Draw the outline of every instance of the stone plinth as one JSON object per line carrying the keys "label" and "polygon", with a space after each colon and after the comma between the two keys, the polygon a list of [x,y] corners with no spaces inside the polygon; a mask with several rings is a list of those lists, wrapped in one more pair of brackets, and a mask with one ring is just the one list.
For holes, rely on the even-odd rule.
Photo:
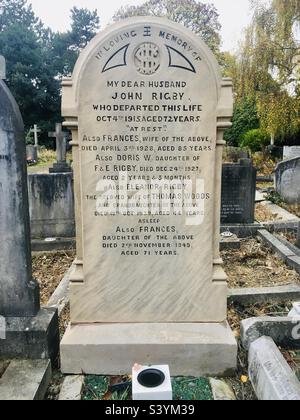
{"label": "stone plinth", "polygon": [[221,324],[122,324],[80,325],[69,327],[61,343],[61,366],[63,373],[74,374],[82,374],[117,375],[129,374],[134,364],[154,365],[169,364],[172,376],[227,376],[233,374],[237,359],[237,346],[231,330],[227,323]]}

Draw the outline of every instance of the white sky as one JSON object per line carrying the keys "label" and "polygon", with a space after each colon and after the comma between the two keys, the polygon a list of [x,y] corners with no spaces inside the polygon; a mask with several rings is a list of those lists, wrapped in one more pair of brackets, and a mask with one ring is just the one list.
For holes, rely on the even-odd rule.
{"label": "white sky", "polygon": [[[42,0],[29,0],[37,16],[40,17],[45,24],[54,30],[59,31],[63,31],[69,28],[70,22],[70,10],[74,5],[80,7],[85,7],[89,9],[93,9],[97,8],[101,21],[102,28],[109,23],[115,11],[121,6],[129,4],[141,4],[145,0],[52,0],[48,1]],[[249,0],[208,0],[207,2],[215,4],[220,14],[220,21],[222,25],[223,50],[234,50],[237,46],[242,37],[242,32],[249,22],[251,17],[250,4]],[[202,0],[204,3],[207,0]]]}

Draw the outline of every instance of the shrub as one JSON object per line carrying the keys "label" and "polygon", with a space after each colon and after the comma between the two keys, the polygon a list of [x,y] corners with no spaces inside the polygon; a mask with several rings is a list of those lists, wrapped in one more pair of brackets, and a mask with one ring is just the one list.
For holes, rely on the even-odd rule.
{"label": "shrub", "polygon": [[260,151],[270,144],[270,138],[269,136],[264,130],[260,129],[253,129],[244,134],[243,139],[241,145],[241,147],[249,149],[252,153],[254,153]]}

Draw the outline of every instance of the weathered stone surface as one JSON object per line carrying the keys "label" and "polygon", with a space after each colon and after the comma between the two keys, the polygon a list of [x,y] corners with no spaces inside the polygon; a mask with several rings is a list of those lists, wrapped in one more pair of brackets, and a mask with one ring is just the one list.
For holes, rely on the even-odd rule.
{"label": "weathered stone surface", "polygon": [[[170,357],[177,373],[192,371],[192,362],[200,363],[199,356],[203,355],[199,371],[235,369],[236,342],[226,327],[225,342],[215,343],[214,331],[219,330],[227,315],[227,284],[219,249],[221,173],[224,130],[231,126],[233,98],[231,79],[222,79],[217,61],[201,39],[180,25],[153,17],[141,17],[122,21],[96,36],[79,58],[72,77],[63,81],[63,115],[66,119],[64,126],[72,130],[75,195],[76,199],[77,249],[76,269],[71,278],[70,290],[71,308],[71,326],[65,336],[61,348],[63,370],[72,373],[87,371],[91,373],[130,371],[132,364],[143,358],[157,364]],[[168,341],[168,329],[173,332],[174,344]],[[216,361],[221,348],[223,360]]]}
{"label": "weathered stone surface", "polygon": [[6,64],[5,59],[4,57],[0,55],[0,80],[2,80],[6,78]]}
{"label": "weathered stone surface", "polygon": [[67,162],[67,137],[68,133],[63,131],[62,130],[62,124],[57,122],[56,126],[56,130],[57,131],[48,133],[48,137],[56,138],[56,151],[57,163],[54,164],[53,167],[49,169],[49,173],[68,173],[72,172],[72,168],[70,166]]}
{"label": "weathered stone surface", "polygon": [[267,244],[274,252],[279,258],[286,262],[288,257],[294,257],[295,255],[293,251],[284,244],[276,237],[266,230],[259,230],[258,233],[259,238],[261,238],[265,244]]}
{"label": "weathered stone surface", "polygon": [[295,158],[300,157],[300,146],[284,146],[283,151],[283,159],[285,160],[289,160]]}
{"label": "weathered stone surface", "polygon": [[212,378],[210,378],[210,384],[212,389],[213,395],[215,401],[232,401],[236,400],[236,397],[230,385],[228,384],[223,380],[219,380]]}
{"label": "weathered stone surface", "polygon": [[297,240],[296,244],[299,249],[300,249],[300,222],[298,223],[297,234]]}
{"label": "weathered stone surface", "polygon": [[29,174],[28,179],[29,202],[30,208],[31,234],[32,238],[71,238],[75,236],[74,194],[73,189],[73,179],[71,174]]}
{"label": "weathered stone surface", "polygon": [[296,256],[300,256],[300,249],[292,243],[283,237],[284,236],[278,235],[277,237],[281,243],[291,250],[295,255]]}
{"label": "weathered stone surface", "polygon": [[38,151],[36,146],[32,145],[27,145],[26,148],[26,160],[31,163],[39,161],[38,160]]}
{"label": "weathered stone surface", "polygon": [[32,278],[29,219],[28,206],[27,175],[26,171],[24,131],[23,122],[17,104],[3,81],[0,80],[0,198],[0,235],[2,243],[0,250],[0,316],[35,316],[39,309],[39,288],[37,282]]}
{"label": "weathered stone surface", "polygon": [[238,239],[236,235],[231,236],[233,237],[222,237],[221,235],[220,246],[220,250],[233,249],[240,249],[241,247],[241,242],[239,238]]}
{"label": "weathered stone surface", "polygon": [[275,172],[275,184],[276,190],[285,201],[290,204],[300,204],[300,156],[298,157],[284,161],[278,164]]}
{"label": "weathered stone surface", "polygon": [[44,309],[40,309],[39,285],[32,277],[30,233],[25,144],[22,117],[12,96],[5,84],[0,79],[0,219],[0,235],[2,242],[0,253],[0,357],[9,359],[13,358],[26,359],[50,359],[54,361],[58,355],[59,337],[57,311]]}
{"label": "weathered stone surface", "polygon": [[234,223],[242,224],[254,223],[256,183],[256,176],[257,172],[250,159],[242,159],[239,164],[223,164],[222,181],[221,217],[221,223],[226,224]]}
{"label": "weathered stone surface", "polygon": [[289,317],[300,317],[300,302],[295,302],[294,304],[293,302],[293,307],[289,314]]}
{"label": "weathered stone surface", "polygon": [[72,168],[71,167],[68,163],[61,162],[59,163],[54,163],[52,168],[49,168],[49,172],[50,174],[65,173],[70,173],[72,172]]}
{"label": "weathered stone surface", "polygon": [[[79,150],[74,152],[74,162],[79,180],[75,182],[80,208],[79,233],[78,243],[83,243],[77,278],[82,277],[82,282],[71,282],[71,317],[73,323],[96,322],[223,322],[226,318],[226,280],[219,253],[219,227],[222,137],[223,132],[229,125],[232,112],[232,83],[229,79],[222,81],[216,60],[200,38],[181,26],[165,20],[154,18],[134,18],[120,23],[99,34],[88,46],[77,63],[72,79],[63,82],[63,113],[67,120],[64,125],[73,129],[78,122],[78,133],[73,131],[74,146]],[[180,215],[152,208],[153,217],[149,217],[149,207],[132,214],[139,188],[147,189],[160,178],[174,179],[182,185],[182,179],[188,175],[195,186],[202,184],[204,191],[200,194],[201,208],[197,220],[187,219],[185,211]],[[105,214],[99,210],[103,197],[101,182],[112,178],[124,192],[131,178],[133,199],[120,204],[119,211]],[[189,50],[184,49],[178,39],[190,46]],[[114,208],[114,196],[110,194],[109,202]],[[114,44],[117,37],[121,43]],[[190,304],[195,299],[198,304]]]}
{"label": "weathered stone surface", "polygon": [[300,299],[300,285],[289,285],[283,286],[261,288],[229,289],[228,303],[247,305],[258,303],[264,303],[274,301],[276,302],[289,301]]}
{"label": "weathered stone surface", "polygon": [[288,266],[292,268],[299,274],[300,274],[300,257],[295,255],[287,258],[286,262]]}
{"label": "weathered stone surface", "polygon": [[7,358],[26,359],[50,359],[55,363],[59,349],[59,335],[57,310],[49,308],[42,308],[35,317],[15,318],[6,318],[6,339],[0,341],[0,358],[3,359]]}
{"label": "weathered stone surface", "polygon": [[69,291],[70,277],[74,271],[75,270],[75,266],[73,263],[72,265],[65,275],[64,277],[55,291],[52,295],[47,304],[47,307],[54,307],[58,309],[58,316],[62,312],[65,307],[69,302]]}
{"label": "weathered stone surface", "polygon": [[77,401],[81,400],[81,396],[83,388],[84,382],[84,376],[79,375],[75,375],[73,376],[66,376],[63,382],[61,390],[59,396],[59,401]]}
{"label": "weathered stone surface", "polygon": [[51,252],[63,250],[70,251],[72,251],[76,249],[76,243],[75,238],[46,238],[44,239],[32,239],[31,243],[32,245],[32,251],[35,252]]}
{"label": "weathered stone surface", "polygon": [[0,378],[1,378],[9,365],[10,361],[1,361],[0,359]]}
{"label": "weathered stone surface", "polygon": [[227,323],[217,324],[113,324],[77,325],[69,327],[61,343],[61,366],[63,373],[76,374],[108,374],[113,375],[130,374],[132,366],[136,363],[144,365],[161,365],[165,363],[169,364],[172,376],[200,376],[205,375],[216,376],[229,375],[233,374],[236,365],[237,355],[237,346],[231,330]]}
{"label": "weathered stone surface", "polygon": [[258,223],[253,223],[255,224],[238,224],[234,225],[226,224],[222,224],[221,229],[221,233],[228,231],[229,231],[234,234],[239,238],[243,238],[252,237],[256,236],[258,231],[262,228],[262,225]]}
{"label": "weathered stone surface", "polygon": [[17,401],[24,400],[43,400],[50,382],[52,373],[50,360],[13,360],[0,380],[0,400],[5,401],[13,400]]}
{"label": "weathered stone surface", "polygon": [[300,400],[300,383],[275,344],[273,340],[269,337],[262,337],[251,344],[249,352],[249,375],[254,389],[259,400],[274,401],[279,400],[283,401],[296,400]]}
{"label": "weathered stone surface", "polygon": [[300,321],[296,319],[292,319],[288,317],[259,317],[243,320],[241,323],[241,338],[244,349],[249,350],[251,343],[263,336],[268,336],[272,338],[278,346],[289,349],[300,349]]}

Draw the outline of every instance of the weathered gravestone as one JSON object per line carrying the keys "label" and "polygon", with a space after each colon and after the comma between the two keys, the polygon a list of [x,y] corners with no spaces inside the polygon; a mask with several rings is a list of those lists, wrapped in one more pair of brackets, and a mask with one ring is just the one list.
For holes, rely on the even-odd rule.
{"label": "weathered gravestone", "polygon": [[180,25],[158,18],[143,17],[123,21],[97,36],[81,55],[71,78],[63,81],[63,114],[66,120],[64,125],[72,130],[77,232],[77,252],[76,269],[71,279],[71,323],[61,343],[62,372],[110,374],[129,373],[134,363],[153,364],[170,364],[172,375],[227,374],[236,367],[237,344],[227,322],[227,286],[219,251],[221,173],[224,130],[231,126],[233,98],[231,80],[221,78],[217,62],[208,48],[198,37]]}
{"label": "weathered gravestone", "polygon": [[297,241],[296,245],[300,248],[300,223],[299,221],[297,232]]}
{"label": "weathered gravestone", "polygon": [[275,187],[278,194],[289,204],[300,204],[300,157],[295,158],[281,162],[277,165],[275,172]]}
{"label": "weathered gravestone", "polygon": [[6,79],[6,63],[4,57],[0,55],[0,80],[2,80]]}
{"label": "weathered gravestone", "polygon": [[223,164],[222,177],[221,216],[221,222],[224,224],[246,224],[253,223],[255,218],[255,207],[256,179],[257,171],[253,166],[251,159],[243,159],[237,164]]}
{"label": "weathered gravestone", "polygon": [[56,147],[57,163],[54,164],[52,168],[48,169],[50,173],[68,173],[72,171],[70,166],[67,162],[67,132],[63,132],[62,129],[62,124],[58,123],[56,125],[56,131],[54,132],[50,132],[49,131],[48,136],[56,139]]}
{"label": "weathered gravestone", "polygon": [[38,152],[37,148],[33,145],[27,145],[26,148],[26,156],[27,162],[32,163],[36,163],[38,160]]}
{"label": "weathered gravestone", "polygon": [[295,158],[300,157],[300,146],[284,146],[283,151],[283,159],[285,160],[289,160]]}
{"label": "weathered gravestone", "polygon": [[29,174],[28,179],[29,205],[31,229],[31,237],[36,239],[55,238],[75,238],[74,197],[72,173],[57,173],[55,174]]}
{"label": "weathered gravestone", "polygon": [[[23,124],[19,110],[10,92],[3,81],[0,81],[0,235],[1,239],[0,258],[0,316],[5,326],[4,339],[0,341],[0,357],[15,358],[21,357],[30,359],[47,358],[55,359],[58,351],[59,337],[57,311],[50,309],[40,309],[39,289],[38,284],[32,277],[27,181]],[[3,324],[2,326],[2,339],[3,337]]]}
{"label": "weathered gravestone", "polygon": [[33,134],[34,140],[34,145],[27,145],[26,148],[26,158],[28,162],[30,162],[34,163],[38,162],[38,147],[39,145],[38,140],[38,136],[41,131],[36,124],[35,124],[33,128],[28,131],[30,132],[28,133]]}

